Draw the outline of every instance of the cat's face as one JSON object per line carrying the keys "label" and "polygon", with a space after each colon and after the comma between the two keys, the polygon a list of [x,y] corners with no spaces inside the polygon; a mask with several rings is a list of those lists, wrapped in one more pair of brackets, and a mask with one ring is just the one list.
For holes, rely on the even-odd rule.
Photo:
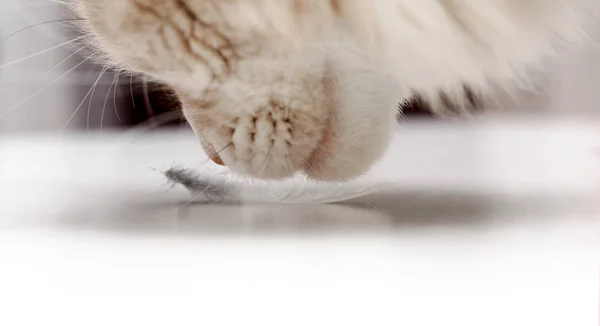
{"label": "cat's face", "polygon": [[79,0],[79,12],[87,21],[85,28],[94,35],[96,45],[115,65],[151,76],[175,89],[183,105],[184,114],[211,158],[238,173],[261,178],[284,178],[300,172],[319,180],[345,180],[362,174],[384,153],[395,123],[396,103],[400,95],[391,79],[376,71],[338,28],[331,28],[335,20],[325,15],[335,15],[335,1],[306,2],[283,0],[235,1],[181,0]]}

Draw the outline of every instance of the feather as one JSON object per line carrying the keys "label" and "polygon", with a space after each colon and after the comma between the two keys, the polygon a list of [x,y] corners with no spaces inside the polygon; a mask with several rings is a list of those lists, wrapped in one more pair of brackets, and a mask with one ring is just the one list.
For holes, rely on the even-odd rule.
{"label": "feather", "polygon": [[367,184],[362,182],[340,184],[326,183],[316,183],[299,177],[284,181],[263,181],[235,180],[231,177],[224,176],[220,178],[215,177],[214,172],[208,171],[203,174],[187,168],[177,166],[162,172],[172,185],[181,185],[191,192],[195,200],[200,201],[237,203],[275,203],[298,204],[324,204],[341,202],[361,197],[383,189],[386,185],[382,183]]}

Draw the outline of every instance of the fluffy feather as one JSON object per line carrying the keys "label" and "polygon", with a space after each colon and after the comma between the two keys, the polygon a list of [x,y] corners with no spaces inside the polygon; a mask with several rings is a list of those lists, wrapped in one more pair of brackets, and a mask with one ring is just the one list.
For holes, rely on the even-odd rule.
{"label": "fluffy feather", "polygon": [[191,192],[195,200],[200,201],[234,203],[274,203],[297,204],[324,204],[340,202],[361,197],[374,192],[385,189],[386,185],[382,183],[367,184],[363,182],[359,184],[339,186],[334,184],[320,184],[299,179],[290,180],[276,183],[259,181],[251,182],[244,180],[237,181],[223,176],[218,176],[206,170],[206,173],[200,174],[190,169],[182,167],[174,167],[162,172],[173,185],[181,185]]}

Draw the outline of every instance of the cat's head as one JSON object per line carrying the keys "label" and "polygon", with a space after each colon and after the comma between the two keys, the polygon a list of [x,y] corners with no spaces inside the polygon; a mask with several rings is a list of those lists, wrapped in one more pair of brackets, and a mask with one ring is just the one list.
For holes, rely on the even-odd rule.
{"label": "cat's head", "polygon": [[[391,79],[375,71],[372,65],[337,28],[331,28],[337,22],[321,8],[299,8],[292,6],[299,1],[277,0],[243,1],[174,0],[79,0],[79,13],[86,21],[84,28],[93,35],[95,44],[117,67],[145,74],[169,85],[176,91],[182,103],[184,115],[200,139],[208,155],[237,173],[262,178],[284,178],[301,171],[314,179],[336,181],[353,178],[365,172],[385,151],[395,123],[397,90]],[[312,10],[318,10],[309,15],[305,13]]]}

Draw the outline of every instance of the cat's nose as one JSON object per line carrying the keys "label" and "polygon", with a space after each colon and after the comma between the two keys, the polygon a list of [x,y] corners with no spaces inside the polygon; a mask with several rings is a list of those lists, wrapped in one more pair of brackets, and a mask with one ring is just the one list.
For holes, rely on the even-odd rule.
{"label": "cat's nose", "polygon": [[224,166],[225,166],[224,162],[222,160],[219,155],[215,155],[210,157],[213,162],[219,165]]}
{"label": "cat's nose", "polygon": [[202,140],[200,140],[206,155],[215,163],[219,165],[223,166],[225,165],[220,156],[213,145],[209,142]]}

